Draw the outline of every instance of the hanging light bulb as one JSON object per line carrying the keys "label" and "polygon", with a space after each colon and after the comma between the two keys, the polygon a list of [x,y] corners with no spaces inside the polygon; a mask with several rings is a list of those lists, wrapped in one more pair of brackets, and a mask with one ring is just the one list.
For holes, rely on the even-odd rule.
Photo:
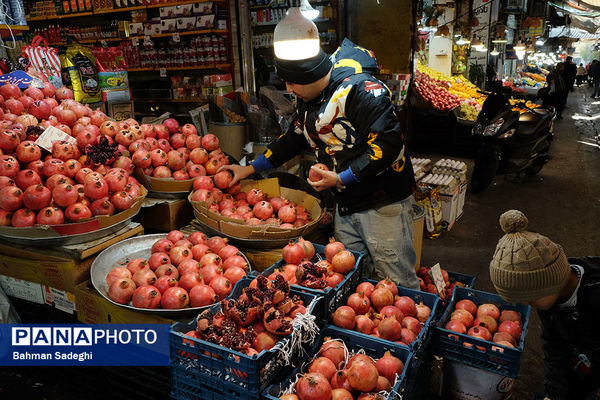
{"label": "hanging light bulb", "polygon": [[482,41],[478,39],[476,35],[474,35],[474,38],[471,43],[471,47],[478,51],[479,49],[484,47],[484,45]]}
{"label": "hanging light bulb", "polygon": [[526,49],[526,47],[524,43],[523,43],[521,39],[519,39],[518,43],[513,47],[515,51],[522,51]]}
{"label": "hanging light bulb", "polygon": [[275,56],[281,59],[288,60],[298,60],[310,58],[316,56],[320,50],[319,34],[316,25],[310,20],[304,17],[298,7],[291,7],[288,11],[287,16],[276,25],[273,39]]}
{"label": "hanging light bulb", "polygon": [[492,43],[507,43],[507,39],[505,38],[497,37],[492,40]]}
{"label": "hanging light bulb", "polygon": [[303,16],[311,20],[312,20],[316,19],[319,15],[319,11],[313,8],[311,4],[306,0],[301,0],[300,8],[300,12],[301,12]]}
{"label": "hanging light bulb", "polygon": [[481,52],[487,52],[488,50],[486,46],[484,45],[481,46],[477,48],[476,47],[476,51]]}
{"label": "hanging light bulb", "polygon": [[493,49],[490,53],[490,55],[495,56],[499,55],[499,51],[498,53],[497,49],[495,45]]}
{"label": "hanging light bulb", "polygon": [[537,38],[535,45],[538,46],[543,46],[545,42],[543,38],[542,37],[538,37],[540,38]]}
{"label": "hanging light bulb", "polygon": [[461,35],[460,37],[456,42],[457,45],[461,45],[461,46],[466,44],[468,43]]}

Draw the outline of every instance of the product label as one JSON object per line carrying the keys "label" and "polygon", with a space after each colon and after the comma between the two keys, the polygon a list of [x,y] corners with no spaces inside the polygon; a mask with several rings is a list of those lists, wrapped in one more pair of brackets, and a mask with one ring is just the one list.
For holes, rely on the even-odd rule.
{"label": "product label", "polygon": [[445,300],[445,288],[446,284],[443,278],[443,276],[441,272],[440,264],[438,262],[437,264],[433,266],[430,270],[430,272],[431,276],[441,298]]}
{"label": "product label", "polygon": [[73,62],[77,70],[81,84],[81,88],[83,92],[92,96],[98,93],[99,89],[98,84],[96,77],[96,71],[89,58],[82,54],[83,53],[79,53],[73,57]]}

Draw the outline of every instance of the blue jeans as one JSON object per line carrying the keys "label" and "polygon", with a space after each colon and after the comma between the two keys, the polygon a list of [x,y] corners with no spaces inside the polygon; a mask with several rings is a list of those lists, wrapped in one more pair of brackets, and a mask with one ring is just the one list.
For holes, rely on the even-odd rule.
{"label": "blue jeans", "polygon": [[363,265],[364,276],[369,277],[373,275],[380,279],[388,277],[401,286],[419,290],[419,283],[414,268],[416,261],[416,255],[413,242],[414,230],[412,212],[413,196],[409,197],[403,200],[395,203],[341,217],[336,210],[335,223],[335,238],[344,244],[349,249],[365,253],[365,261]]}

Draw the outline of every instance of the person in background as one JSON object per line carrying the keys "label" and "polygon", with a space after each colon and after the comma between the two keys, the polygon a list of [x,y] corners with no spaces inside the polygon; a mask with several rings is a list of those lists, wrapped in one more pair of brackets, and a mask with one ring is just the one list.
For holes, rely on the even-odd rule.
{"label": "person in background", "polygon": [[555,107],[558,119],[562,119],[562,113],[565,107],[568,92],[563,79],[564,63],[558,63],[552,71],[548,74],[546,79],[549,89],[548,94],[543,98],[543,106],[549,105]]}
{"label": "person in background", "polygon": [[416,255],[413,244],[414,225],[412,217],[413,193],[415,186],[414,173],[391,97],[390,90],[373,75],[379,69],[373,52],[345,39],[332,56],[327,56],[322,50],[312,58],[292,61],[275,58],[275,64],[279,77],[285,82],[287,91],[297,96],[296,113],[287,132],[268,146],[267,151],[247,166],[232,165],[221,167],[235,173],[231,185],[253,173],[276,168],[303,151],[313,150],[318,161],[329,167],[327,172],[313,166],[310,171],[319,178],[315,181],[307,181],[318,191],[332,189],[337,205],[334,226],[334,237],[349,249],[366,253],[364,271],[367,276],[374,275],[379,279],[390,277],[397,285],[419,290],[419,284],[415,271]]}
{"label": "person in background", "polygon": [[568,98],[568,91],[574,91],[573,86],[576,78],[577,70],[577,66],[573,63],[573,59],[570,55],[566,58],[565,67],[563,73],[563,75],[567,91],[566,96]]}
{"label": "person in background", "polygon": [[585,80],[587,75],[587,71],[585,67],[584,68],[583,63],[579,63],[581,64],[577,67],[576,82],[576,83],[578,87],[582,85],[583,81]]}
{"label": "person in background", "polygon": [[491,62],[487,64],[486,69],[486,89],[487,91],[491,91],[493,87],[493,84],[496,79],[496,71],[492,63]]}
{"label": "person in background", "polygon": [[588,72],[588,76],[592,83],[594,88],[591,98],[595,98],[600,95],[600,62],[597,60],[593,60]]}
{"label": "person in background", "polygon": [[600,306],[600,257],[567,258],[562,247],[541,234],[527,231],[528,220],[524,214],[517,210],[510,210],[500,215],[500,224],[505,234],[499,241],[490,264],[490,278],[499,295],[508,302],[528,304],[537,309],[541,324],[541,336],[544,355],[544,383],[547,400],[588,400],[600,398],[600,341],[598,316],[597,311]]}

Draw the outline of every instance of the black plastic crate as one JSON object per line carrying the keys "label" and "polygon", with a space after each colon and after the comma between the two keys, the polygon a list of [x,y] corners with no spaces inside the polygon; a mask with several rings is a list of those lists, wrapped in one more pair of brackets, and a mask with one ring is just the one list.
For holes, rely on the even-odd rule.
{"label": "black plastic crate", "polygon": [[293,370],[282,382],[271,385],[262,394],[264,399],[271,400],[278,400],[281,392],[290,386],[298,374],[306,368],[321,346],[325,337],[330,337],[333,339],[342,339],[349,350],[363,350],[368,355],[376,359],[382,357],[387,350],[394,356],[400,359],[404,364],[403,372],[396,382],[392,389],[392,393],[403,394],[405,391],[406,379],[412,366],[412,359],[413,353],[408,347],[390,342],[383,342],[374,340],[371,336],[358,335],[351,331],[341,329],[334,326],[330,325],[322,330],[320,338],[315,344],[304,361],[304,365]]}
{"label": "black plastic crate", "polygon": [[[517,378],[520,366],[530,314],[531,306],[507,303],[498,295],[466,288],[456,288],[451,301],[435,329],[435,353],[445,358],[512,378]],[[513,310],[521,314],[522,330],[522,335],[516,348],[511,348],[489,341],[482,340],[468,335],[451,331],[444,328],[456,303],[464,298],[472,301],[478,306],[484,303],[490,303],[496,305],[501,310]]]}
{"label": "black plastic crate", "polygon": [[[281,339],[275,347],[252,356],[205,341],[185,336],[184,333],[196,329],[197,320],[195,319],[187,323],[177,323],[171,326],[170,339],[171,374],[171,397],[178,399],[201,400],[211,399],[215,400],[226,399],[257,399],[260,393],[288,364],[288,360],[294,363],[298,362],[305,351],[309,349],[317,338],[316,334],[311,340],[305,333],[295,328],[295,332]],[[312,294],[291,289],[290,293],[301,297],[309,313],[315,316],[317,322],[323,319],[321,303],[323,299]],[[231,298],[237,298],[252,280],[244,277],[234,288]],[[293,335],[305,342],[291,353],[284,346],[289,345]],[[220,303],[209,308],[213,312],[220,310]]]}

